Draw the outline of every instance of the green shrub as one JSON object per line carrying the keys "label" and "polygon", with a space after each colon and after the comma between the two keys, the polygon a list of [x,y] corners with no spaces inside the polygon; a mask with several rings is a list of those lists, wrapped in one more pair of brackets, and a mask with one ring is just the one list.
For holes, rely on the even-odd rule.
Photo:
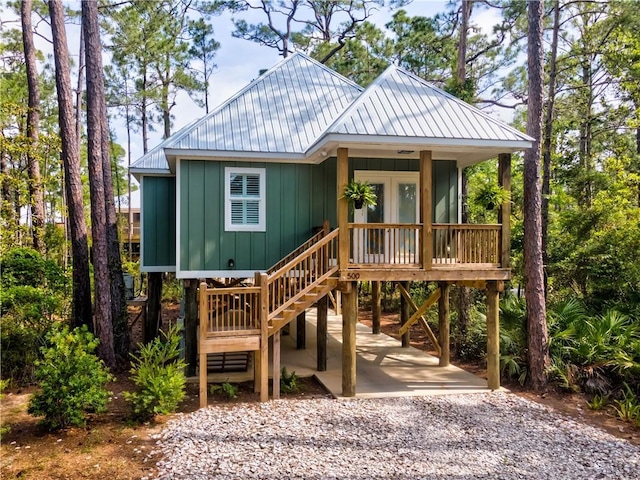
{"label": "green shrub", "polygon": [[[0,440],[1,442],[3,436],[10,432],[11,428],[11,426],[6,424],[2,424],[1,426],[0,424]],[[4,390],[8,387],[9,381],[7,380],[0,380],[0,398],[1,400],[4,396]]]}
{"label": "green shrub", "polygon": [[172,326],[167,333],[162,332],[162,337],[158,337],[141,347],[138,355],[133,355],[133,366],[131,370],[132,378],[138,389],[134,392],[124,392],[125,399],[131,403],[133,417],[138,420],[143,421],[149,420],[159,414],[168,414],[174,412],[185,395],[185,389],[186,379],[184,374],[185,362],[179,358],[180,354],[179,346],[180,338],[178,326]]}
{"label": "green shrub", "polygon": [[212,385],[209,392],[213,395],[221,395],[229,399],[237,399],[239,395],[239,386],[235,385],[228,382],[225,382],[221,384]]}
{"label": "green shrub", "polygon": [[28,412],[35,416],[44,416],[42,422],[50,431],[70,426],[83,426],[86,422],[86,414],[92,412],[99,413],[105,411],[108,398],[110,394],[105,388],[106,384],[113,379],[107,368],[93,353],[99,341],[87,330],[86,326],[69,331],[67,326],[55,326],[47,336],[48,346],[42,348],[43,359],[36,361],[35,375],[42,389],[33,395],[28,406]]}
{"label": "green shrub", "polygon": [[68,312],[69,302],[66,296],[66,278],[61,269],[53,262],[44,259],[37,251],[27,248],[14,248],[0,258],[2,273],[0,280],[0,353],[2,378],[8,378],[19,385],[34,382],[34,361],[41,357],[40,349],[45,343],[44,339],[54,321],[65,318]]}
{"label": "green shrub", "polygon": [[281,371],[280,384],[280,388],[281,392],[287,394],[292,393],[296,393],[299,389],[298,381],[298,377],[293,370],[290,374],[287,369],[283,366]]}

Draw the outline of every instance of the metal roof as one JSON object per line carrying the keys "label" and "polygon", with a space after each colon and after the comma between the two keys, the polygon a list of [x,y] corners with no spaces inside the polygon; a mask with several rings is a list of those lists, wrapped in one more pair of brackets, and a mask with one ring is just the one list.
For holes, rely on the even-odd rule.
{"label": "metal roof", "polygon": [[161,174],[172,172],[176,157],[258,159],[281,161],[320,162],[337,146],[359,146],[361,153],[366,151],[364,144],[375,149],[374,154],[408,145],[413,150],[430,149],[445,159],[452,158],[465,165],[490,158],[498,153],[521,150],[530,147],[533,139],[472,106],[433,86],[422,79],[392,65],[363,92],[362,88],[334,71],[301,53],[296,52],[253,81],[211,113],[185,127],[136,161],[129,170],[136,175],[147,173]]}
{"label": "metal roof", "polygon": [[395,66],[390,66],[325,133],[355,135],[400,137],[449,140],[477,140],[528,142],[533,140],[526,135],[449,94],[418,77]]}
{"label": "metal roof", "polygon": [[327,127],[336,120],[362,92],[361,87],[314,60],[300,53],[295,53],[254,81],[215,111],[205,117],[192,128],[180,135],[176,135],[168,148],[193,150],[303,154],[318,138]]}

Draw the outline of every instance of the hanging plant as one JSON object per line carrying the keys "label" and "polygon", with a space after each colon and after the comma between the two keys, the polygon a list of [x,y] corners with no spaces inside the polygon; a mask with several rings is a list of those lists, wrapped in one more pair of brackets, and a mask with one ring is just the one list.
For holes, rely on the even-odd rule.
{"label": "hanging plant", "polygon": [[474,202],[487,210],[492,211],[500,207],[502,204],[511,200],[511,196],[510,192],[496,184],[489,183],[482,186],[482,188],[478,191],[474,197]]}
{"label": "hanging plant", "polygon": [[356,209],[360,209],[364,206],[370,205],[375,206],[377,201],[377,197],[371,185],[367,182],[360,182],[352,179],[345,187],[342,198],[346,199],[353,204]]}

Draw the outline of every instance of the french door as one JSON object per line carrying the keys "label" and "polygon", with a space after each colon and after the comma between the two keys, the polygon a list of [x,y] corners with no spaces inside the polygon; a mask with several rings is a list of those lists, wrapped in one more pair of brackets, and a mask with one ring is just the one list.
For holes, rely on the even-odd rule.
{"label": "french door", "polygon": [[354,210],[354,223],[373,224],[389,224],[389,227],[378,227],[357,229],[353,238],[354,243],[353,250],[355,263],[384,264],[395,263],[402,264],[418,262],[417,251],[418,230],[404,225],[414,225],[418,223],[419,209],[419,172],[401,172],[355,171],[354,176],[355,180],[368,182],[373,188],[374,192],[377,196],[377,205]]}

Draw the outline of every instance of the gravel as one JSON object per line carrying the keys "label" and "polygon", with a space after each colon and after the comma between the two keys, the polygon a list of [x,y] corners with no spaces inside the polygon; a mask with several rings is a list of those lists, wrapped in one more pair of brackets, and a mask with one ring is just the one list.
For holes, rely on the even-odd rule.
{"label": "gravel", "polygon": [[278,400],[260,404],[252,403],[202,409],[191,414],[180,415],[155,436],[156,448],[145,461],[158,463],[155,479],[420,479],[640,479],[640,448],[599,430],[554,413],[545,407],[509,393],[479,394],[366,400]]}

